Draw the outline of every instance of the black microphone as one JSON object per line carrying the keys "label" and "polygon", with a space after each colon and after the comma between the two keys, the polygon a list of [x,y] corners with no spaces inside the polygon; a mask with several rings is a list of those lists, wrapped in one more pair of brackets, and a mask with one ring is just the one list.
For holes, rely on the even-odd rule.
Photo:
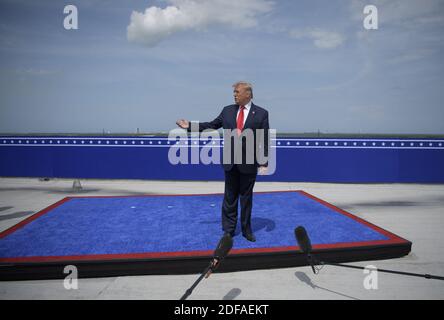
{"label": "black microphone", "polygon": [[298,226],[295,230],[295,236],[298,244],[303,253],[307,255],[307,259],[311,267],[313,272],[316,274],[316,272],[311,254],[312,248],[311,242],[305,229],[303,226]]}
{"label": "black microphone", "polygon": [[214,257],[217,258],[221,259],[225,258],[228,253],[231,249],[233,245],[233,240],[230,234],[226,233],[220,240],[214,252]]}
{"label": "black microphone", "polygon": [[216,270],[222,260],[227,256],[233,245],[233,240],[230,234],[226,233],[220,240],[213,254],[213,259],[211,263],[211,267],[205,277],[206,278],[208,278],[212,272]]}
{"label": "black microphone", "polygon": [[311,242],[305,229],[303,226],[299,226],[294,230],[297,242],[303,253],[310,254],[312,249]]}
{"label": "black microphone", "polygon": [[191,294],[194,289],[203,278],[203,277],[208,278],[213,271],[217,268],[222,260],[227,256],[233,245],[233,240],[230,234],[226,233],[220,240],[213,254],[212,260],[208,266],[199,277],[195,282],[185,293],[181,298],[181,300],[185,300]]}

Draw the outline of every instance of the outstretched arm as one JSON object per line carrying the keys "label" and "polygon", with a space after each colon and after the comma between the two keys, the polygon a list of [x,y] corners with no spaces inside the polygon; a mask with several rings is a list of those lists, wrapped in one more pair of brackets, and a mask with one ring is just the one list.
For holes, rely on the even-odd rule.
{"label": "outstretched arm", "polygon": [[[222,118],[222,111],[221,113],[217,118],[210,122],[197,122],[198,126],[198,131],[200,132],[207,129],[212,129],[216,130],[222,127],[223,123]],[[187,130],[187,131],[191,131],[192,126],[190,121],[184,119],[180,119],[176,121],[176,124],[180,127]]]}

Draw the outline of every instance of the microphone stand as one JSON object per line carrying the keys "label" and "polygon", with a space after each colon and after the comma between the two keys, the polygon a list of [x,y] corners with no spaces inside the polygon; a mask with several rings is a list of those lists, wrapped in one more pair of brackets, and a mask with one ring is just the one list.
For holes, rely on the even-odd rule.
{"label": "microphone stand", "polygon": [[[346,265],[338,263],[333,263],[321,261],[316,258],[312,253],[312,248],[310,239],[304,227],[299,225],[295,230],[295,234],[296,240],[303,254],[305,254],[307,261],[311,267],[314,274],[318,273],[320,269],[317,269],[315,265],[329,265],[341,267],[351,268],[364,270],[368,270],[367,268],[359,266],[350,265]],[[444,280],[444,277],[427,274],[422,274],[406,272],[397,271],[384,269],[377,269],[376,267],[377,271],[388,273],[410,276],[414,276],[429,279]]]}
{"label": "microphone stand", "polygon": [[316,269],[314,263],[318,261],[313,257],[312,256],[309,252],[307,255],[307,259],[311,267],[314,274],[317,274]]}
{"label": "microphone stand", "polygon": [[218,265],[220,260],[216,257],[210,262],[210,264],[208,266],[202,273],[199,277],[189,289],[187,289],[183,296],[179,299],[182,300],[186,300],[191,294],[194,289],[203,278],[208,278],[213,271],[215,270]]}
{"label": "microphone stand", "polygon": [[[433,275],[427,274],[422,274],[406,272],[391,270],[384,269],[380,269],[376,268],[377,271],[380,272],[396,274],[400,275],[413,276],[429,279],[444,280],[444,277],[440,276]],[[309,261],[312,268],[314,271],[314,267],[313,264],[310,260],[312,260],[312,259],[319,264],[324,265],[328,265],[342,267],[351,268],[355,269],[368,270],[368,268],[352,265],[348,265],[337,263],[333,263],[321,261],[315,259],[311,256],[309,259]]]}

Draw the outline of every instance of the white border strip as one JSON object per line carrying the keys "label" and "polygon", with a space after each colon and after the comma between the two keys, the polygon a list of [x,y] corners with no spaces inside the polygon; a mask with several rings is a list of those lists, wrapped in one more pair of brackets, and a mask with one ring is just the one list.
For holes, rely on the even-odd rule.
{"label": "white border strip", "polygon": [[[179,139],[140,137],[142,138],[127,138],[121,137],[111,138],[89,137],[6,137],[0,137],[0,147],[6,147],[10,146],[17,147],[115,147],[161,147],[165,148],[176,147],[208,147],[212,148],[217,147],[223,147],[222,139],[211,139],[193,138],[189,137],[185,140],[187,144],[175,143],[183,140]],[[404,150],[407,149],[440,150],[444,150],[444,140],[440,139],[435,140],[415,139],[347,139],[343,138],[337,139],[314,139],[281,138],[272,140],[277,142],[273,148],[286,149],[293,149],[297,148],[304,149],[392,149]],[[196,145],[196,141],[209,143]],[[23,141],[23,143],[16,143],[16,141]],[[411,145],[420,143],[425,145]],[[287,144],[292,140],[293,144]],[[297,140],[297,145],[293,142]],[[97,141],[104,142],[99,144]],[[209,142],[217,142],[214,144]],[[359,141],[360,145],[356,145]]]}

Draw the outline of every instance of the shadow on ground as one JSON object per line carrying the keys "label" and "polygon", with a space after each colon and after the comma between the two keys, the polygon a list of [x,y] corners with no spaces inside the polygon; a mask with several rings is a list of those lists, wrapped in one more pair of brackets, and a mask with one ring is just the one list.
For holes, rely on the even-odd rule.
{"label": "shadow on ground", "polygon": [[237,288],[233,288],[221,299],[224,300],[233,300],[238,297],[241,293],[241,289]]}
{"label": "shadow on ground", "polygon": [[302,282],[308,285],[313,289],[320,289],[324,291],[328,292],[350,299],[355,300],[359,300],[359,299],[342,293],[325,288],[319,286],[313,283],[311,279],[307,274],[303,272],[297,271],[295,274],[296,278]]}
{"label": "shadow on ground", "polygon": [[9,214],[6,214],[0,215],[0,221],[8,220],[28,216],[35,213],[34,211],[21,211],[13,213]]}
{"label": "shadow on ground", "polygon": [[367,202],[359,202],[335,203],[336,207],[346,210],[355,210],[358,208],[383,208],[388,207],[386,208],[395,207],[419,207],[440,206],[444,206],[444,197],[437,196],[439,197],[434,196],[434,197],[425,198],[420,201],[406,200],[395,200]]}

